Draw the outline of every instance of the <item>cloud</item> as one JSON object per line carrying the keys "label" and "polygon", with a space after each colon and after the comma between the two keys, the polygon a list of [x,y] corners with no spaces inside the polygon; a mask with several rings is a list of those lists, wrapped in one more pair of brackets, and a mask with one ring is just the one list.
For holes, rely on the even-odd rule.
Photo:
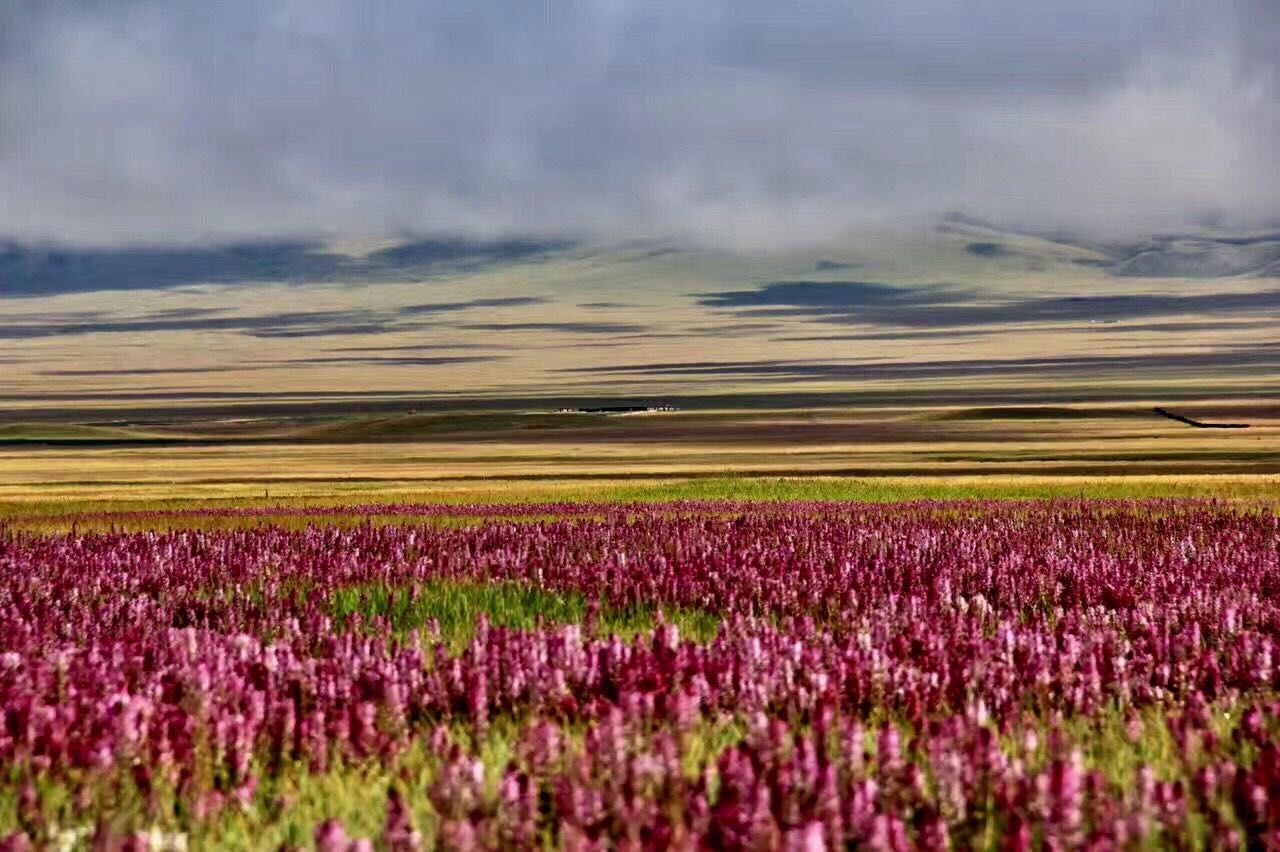
{"label": "cloud", "polygon": [[1267,234],[1262,236],[1245,238],[1201,239],[1170,237],[1153,240],[1131,248],[1110,267],[1114,274],[1131,277],[1222,277],[1246,274],[1280,276],[1280,234]]}
{"label": "cloud", "polygon": [[423,233],[492,240],[511,236],[665,236],[737,248],[782,246],[827,239],[849,228],[886,221],[929,221],[944,211],[963,210],[1005,223],[1137,234],[1207,222],[1251,228],[1280,216],[1280,152],[1280,9],[1273,0],[971,0],[867,0],[857,3],[695,0],[477,0],[465,3],[413,0],[221,0],[14,0],[0,5],[0,235],[26,243],[141,245]]}

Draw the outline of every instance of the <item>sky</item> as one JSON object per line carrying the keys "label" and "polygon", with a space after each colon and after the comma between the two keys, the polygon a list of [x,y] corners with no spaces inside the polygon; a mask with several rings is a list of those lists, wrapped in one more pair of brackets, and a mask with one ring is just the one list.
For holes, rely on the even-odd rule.
{"label": "sky", "polygon": [[1113,239],[1204,226],[1250,231],[1280,224],[1280,4],[1273,0],[788,0],[469,0],[460,3],[425,0],[0,0],[0,242],[105,248],[183,246],[270,241],[438,236],[477,241],[669,239],[722,250],[785,250],[822,243],[852,230],[929,223],[956,212],[1015,228]]}
{"label": "sky", "polygon": [[464,0],[0,0],[0,411],[145,400],[258,398],[282,394],[650,394],[894,387],[930,392],[1037,386],[1046,398],[1107,381],[1146,394],[1154,387],[1256,390],[1260,375],[1280,379],[1280,144],[1280,0]]}

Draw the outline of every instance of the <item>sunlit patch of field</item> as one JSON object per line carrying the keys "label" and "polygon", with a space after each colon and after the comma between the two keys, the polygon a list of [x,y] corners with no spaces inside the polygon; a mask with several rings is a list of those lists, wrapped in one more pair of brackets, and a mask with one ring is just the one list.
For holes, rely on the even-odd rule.
{"label": "sunlit patch of field", "polygon": [[132,443],[134,431],[111,430],[121,443],[75,445],[90,434],[80,427],[49,426],[46,444],[31,443],[43,434],[35,424],[9,430],[22,441],[0,446],[0,518],[64,517],[91,510],[210,506],[285,506],[430,502],[489,503],[571,500],[656,500],[688,498],[883,500],[926,498],[1144,497],[1155,496],[1271,500],[1280,492],[1280,418],[1271,404],[1230,400],[1184,406],[1186,414],[1210,421],[1250,422],[1245,430],[1197,429],[1156,416],[1143,404],[860,409],[838,408],[678,412],[634,417],[505,413],[344,417],[308,422],[270,420],[231,424],[188,421],[146,427],[145,436],[165,444]]}
{"label": "sunlit patch of field", "polygon": [[[304,510],[359,505],[374,507],[389,504],[519,505],[573,501],[607,503],[729,499],[769,501],[810,500],[876,503],[921,500],[1024,500],[1066,498],[1113,499],[1176,498],[1207,499],[1261,506],[1280,504],[1280,476],[1254,474],[1090,476],[1054,475],[841,477],[837,476],[755,476],[612,478],[581,480],[493,480],[459,483],[313,481],[273,484],[265,491],[256,483],[80,485],[0,489],[0,523],[8,528],[50,533],[70,529],[235,529],[270,523],[298,530],[310,524],[346,526],[405,522],[410,519],[393,511],[310,515]],[[296,514],[217,516],[185,513],[205,509],[296,509]],[[481,519],[462,514],[426,520],[435,525],[466,526]],[[142,517],[128,517],[133,512],[155,513]]]}

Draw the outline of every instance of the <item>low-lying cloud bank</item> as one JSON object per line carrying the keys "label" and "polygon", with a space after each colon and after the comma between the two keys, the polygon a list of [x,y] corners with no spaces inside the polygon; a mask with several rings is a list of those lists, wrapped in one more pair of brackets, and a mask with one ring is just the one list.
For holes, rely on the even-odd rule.
{"label": "low-lying cloud bank", "polygon": [[821,240],[860,225],[930,220],[956,209],[1009,224],[1096,234],[1147,233],[1199,224],[1260,228],[1280,216],[1280,7],[1271,0],[976,0],[869,0],[860,3],[688,0],[674,4],[649,0],[475,0],[467,3],[341,0],[165,0],[18,0],[0,5],[0,238],[36,243],[138,245],[447,232],[484,240],[519,234],[584,237],[672,236],[727,247],[776,247]]}

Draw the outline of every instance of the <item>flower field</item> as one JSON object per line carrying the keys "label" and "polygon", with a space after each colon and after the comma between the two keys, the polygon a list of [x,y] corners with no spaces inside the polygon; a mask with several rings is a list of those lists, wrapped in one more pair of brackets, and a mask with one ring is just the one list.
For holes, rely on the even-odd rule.
{"label": "flower field", "polygon": [[[0,534],[0,848],[510,848],[990,849],[1179,847],[1274,848],[1280,844],[1280,523],[1268,512],[1189,501],[922,502],[886,505],[712,502],[679,504],[379,507],[394,523],[286,524],[283,510],[245,528]],[[216,513],[190,513],[191,526]]]}

